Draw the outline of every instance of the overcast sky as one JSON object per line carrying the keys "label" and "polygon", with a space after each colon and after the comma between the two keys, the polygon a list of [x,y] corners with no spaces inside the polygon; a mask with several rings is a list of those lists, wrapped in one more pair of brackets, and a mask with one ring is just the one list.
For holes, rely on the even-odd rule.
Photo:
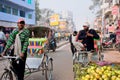
{"label": "overcast sky", "polygon": [[54,10],[56,12],[60,12],[64,10],[69,11],[71,11],[73,14],[73,20],[74,18],[73,22],[74,20],[76,27],[77,25],[77,29],[82,29],[82,25],[86,22],[87,19],[89,22],[90,23],[92,23],[94,19],[94,13],[93,15],[92,11],[89,10],[89,6],[92,4],[91,0],[40,0],[40,9],[47,8]]}

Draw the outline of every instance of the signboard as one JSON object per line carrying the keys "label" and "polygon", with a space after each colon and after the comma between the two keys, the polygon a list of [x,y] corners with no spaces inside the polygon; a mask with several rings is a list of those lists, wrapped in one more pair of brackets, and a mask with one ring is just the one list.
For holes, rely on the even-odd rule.
{"label": "signboard", "polygon": [[112,9],[112,15],[118,15],[119,11],[119,7],[117,6],[113,6]]}
{"label": "signboard", "polygon": [[120,20],[118,20],[118,26],[120,26]]}
{"label": "signboard", "polygon": [[50,26],[58,26],[59,24],[59,15],[57,14],[53,14],[55,15],[50,16]]}
{"label": "signboard", "polygon": [[60,21],[59,24],[59,28],[61,29],[65,29],[67,25],[66,21]]}
{"label": "signboard", "polygon": [[113,32],[113,34],[115,30],[114,26],[109,26],[108,28],[108,32]]}

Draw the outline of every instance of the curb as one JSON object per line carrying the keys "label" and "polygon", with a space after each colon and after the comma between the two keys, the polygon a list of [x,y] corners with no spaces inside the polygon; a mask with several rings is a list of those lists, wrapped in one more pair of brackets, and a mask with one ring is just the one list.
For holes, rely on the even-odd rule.
{"label": "curb", "polygon": [[57,49],[58,48],[64,45],[69,43],[69,41],[65,41],[67,42],[64,42],[59,45],[57,45]]}

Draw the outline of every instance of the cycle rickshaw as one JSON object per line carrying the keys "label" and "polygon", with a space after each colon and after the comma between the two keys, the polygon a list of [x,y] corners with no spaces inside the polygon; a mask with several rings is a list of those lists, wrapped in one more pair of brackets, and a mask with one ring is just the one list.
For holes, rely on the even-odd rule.
{"label": "cycle rickshaw", "polygon": [[[26,79],[31,73],[42,71],[42,75],[46,76],[45,77],[45,80],[52,80],[53,63],[53,59],[46,54],[48,53],[46,49],[46,45],[47,39],[45,38],[30,38],[29,41],[28,52],[27,56],[28,56],[26,60],[26,62],[25,75],[24,73]],[[10,64],[11,65],[7,65],[4,69],[4,71],[1,77],[0,76],[0,80],[17,80],[17,77],[15,72],[11,64],[12,60],[10,60],[14,58],[16,61],[20,58],[17,56],[11,56],[7,55],[9,56],[3,56],[4,59],[8,59],[7,60]]]}

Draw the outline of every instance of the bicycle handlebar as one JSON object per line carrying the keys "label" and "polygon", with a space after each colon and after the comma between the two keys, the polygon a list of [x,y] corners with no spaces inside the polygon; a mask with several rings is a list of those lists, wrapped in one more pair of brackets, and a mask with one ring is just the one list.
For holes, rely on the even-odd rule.
{"label": "bicycle handlebar", "polygon": [[3,58],[8,59],[17,59],[21,57],[17,56],[2,56]]}

